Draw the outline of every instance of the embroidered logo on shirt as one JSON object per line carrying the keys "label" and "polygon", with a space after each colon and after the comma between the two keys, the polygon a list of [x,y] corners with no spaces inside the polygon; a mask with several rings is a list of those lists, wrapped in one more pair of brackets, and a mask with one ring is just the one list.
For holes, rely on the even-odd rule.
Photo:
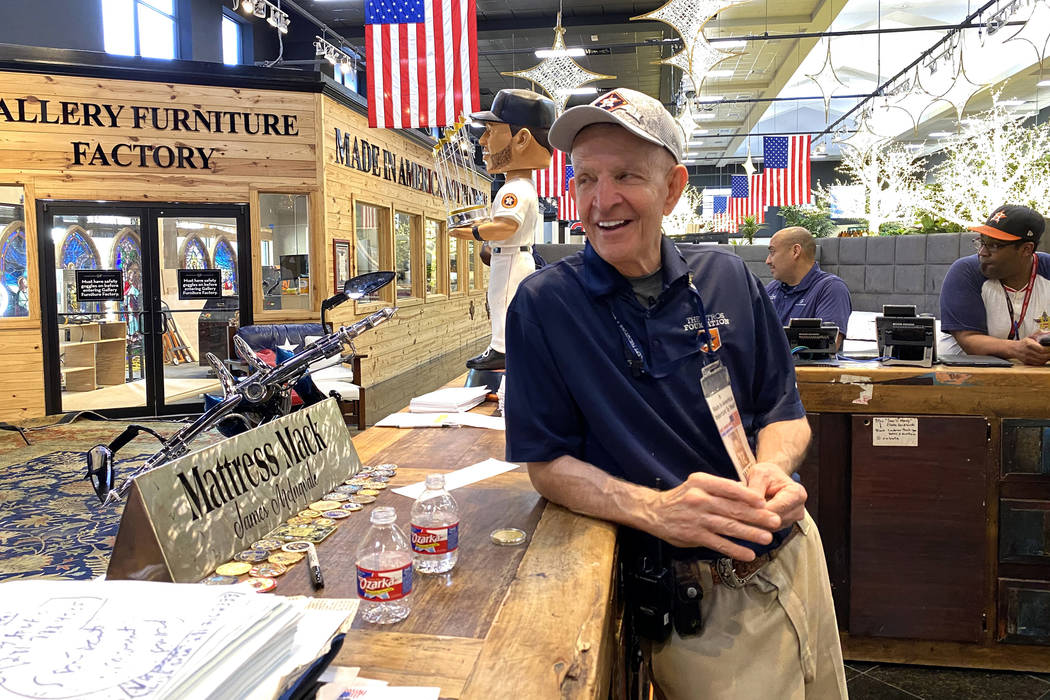
{"label": "embroidered logo on shirt", "polygon": [[501,202],[503,207],[507,208],[511,208],[515,207],[517,203],[517,199],[515,195],[511,193],[507,193],[502,199]]}
{"label": "embroidered logo on shirt", "polygon": [[1040,331],[1045,332],[1050,332],[1050,316],[1045,310],[1040,317],[1032,318],[1038,325]]}

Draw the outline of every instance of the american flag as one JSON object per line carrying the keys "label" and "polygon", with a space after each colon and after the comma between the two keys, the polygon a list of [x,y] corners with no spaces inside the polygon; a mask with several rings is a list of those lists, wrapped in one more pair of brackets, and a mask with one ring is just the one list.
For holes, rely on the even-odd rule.
{"label": "american flag", "polygon": [[767,196],[766,203],[771,206],[784,206],[812,203],[810,150],[812,136],[807,134],[787,137],[763,137],[764,153],[764,177]]}
{"label": "american flag", "polygon": [[378,228],[378,224],[377,209],[373,206],[361,204],[359,207],[360,219],[358,223],[358,228],[373,230]]}
{"label": "american flag", "polygon": [[557,149],[553,149],[550,165],[546,170],[533,170],[533,178],[536,185],[538,197],[556,199],[558,218],[565,221],[573,221],[578,219],[575,202],[569,194],[567,185],[573,176],[568,154]]}
{"label": "american flag", "polygon": [[731,179],[731,194],[728,200],[728,215],[731,222],[737,226],[748,216],[754,217],[758,223],[765,223],[765,196],[764,178],[762,174],[749,175],[733,175]]}
{"label": "american flag", "polygon": [[479,110],[479,104],[475,0],[368,0],[366,4],[366,30],[369,125],[374,128],[405,128],[447,126],[453,124],[457,116]]}
{"label": "american flag", "polygon": [[712,210],[715,231],[730,231],[730,223],[728,213],[728,197],[724,195],[715,195],[712,199],[713,205]]}

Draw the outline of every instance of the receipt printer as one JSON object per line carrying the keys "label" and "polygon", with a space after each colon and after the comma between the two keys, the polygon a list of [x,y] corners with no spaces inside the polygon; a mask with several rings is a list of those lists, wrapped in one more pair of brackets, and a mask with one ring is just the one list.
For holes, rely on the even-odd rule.
{"label": "receipt printer", "polygon": [[875,318],[879,352],[883,365],[906,365],[931,367],[936,358],[935,318],[928,315],[917,316],[915,305],[884,305],[882,315]]}

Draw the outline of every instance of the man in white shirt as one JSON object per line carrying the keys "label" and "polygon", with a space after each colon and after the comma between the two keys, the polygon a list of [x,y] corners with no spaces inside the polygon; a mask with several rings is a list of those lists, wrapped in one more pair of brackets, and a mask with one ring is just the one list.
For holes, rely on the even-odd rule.
{"label": "man in white shirt", "polygon": [[942,330],[952,336],[962,351],[968,354],[991,355],[1014,360],[1030,365],[1043,365],[1050,361],[1050,347],[1039,344],[1039,339],[1050,334],[1050,255],[1034,252],[1046,227],[1043,217],[1032,208],[1016,205],[1003,205],[994,211],[985,224],[971,228],[982,236],[974,242],[978,254],[958,259],[950,268],[943,282],[940,298]]}
{"label": "man in white shirt", "polygon": [[498,92],[489,111],[471,114],[473,120],[485,123],[485,131],[480,140],[487,171],[491,174],[506,173],[506,180],[493,201],[491,218],[467,227],[451,229],[450,234],[457,237],[491,242],[491,272],[489,280],[488,298],[492,335],[489,347],[481,354],[467,361],[466,367],[478,370],[505,369],[505,327],[506,311],[521,281],[536,269],[531,247],[542,230],[542,222],[532,170],[549,168],[551,151],[546,135],[557,114],[553,101],[529,90],[505,89]]}

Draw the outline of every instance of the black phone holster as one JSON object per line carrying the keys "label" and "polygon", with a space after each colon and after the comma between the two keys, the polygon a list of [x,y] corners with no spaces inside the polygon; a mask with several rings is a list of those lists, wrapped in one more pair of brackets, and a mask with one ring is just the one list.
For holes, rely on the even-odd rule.
{"label": "black phone holster", "polygon": [[670,636],[672,627],[683,637],[699,634],[702,630],[701,604],[702,590],[694,568],[689,561],[672,557],[668,551],[671,547],[648,535],[636,532],[623,538],[622,545],[621,573],[624,589],[626,609],[631,616],[635,632],[640,636],[655,642],[665,642]]}

